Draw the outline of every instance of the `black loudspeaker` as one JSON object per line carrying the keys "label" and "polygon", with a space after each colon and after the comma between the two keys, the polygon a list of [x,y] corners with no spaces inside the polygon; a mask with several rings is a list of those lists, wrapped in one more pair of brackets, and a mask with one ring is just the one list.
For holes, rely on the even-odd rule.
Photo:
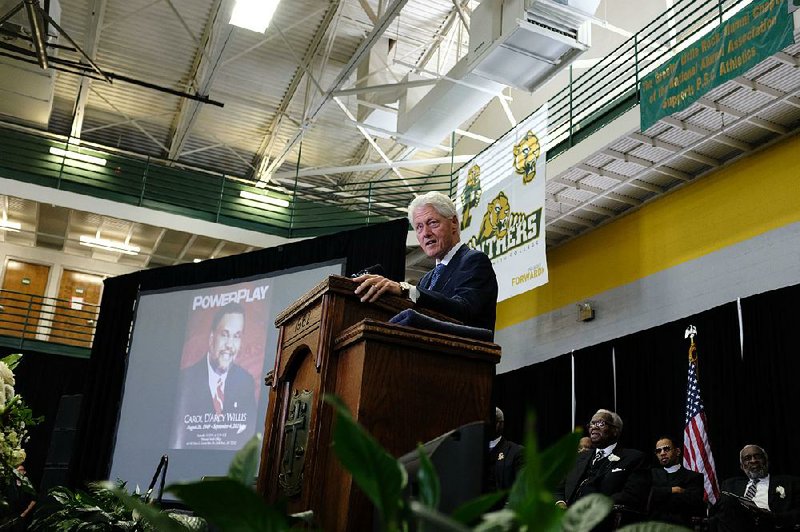
{"label": "black loudspeaker", "polygon": [[40,486],[42,493],[52,487],[66,484],[68,471],[75,438],[82,399],[81,393],[74,395],[63,395],[60,399],[49,446]]}
{"label": "black loudspeaker", "polygon": [[[462,504],[481,495],[484,481],[485,459],[488,448],[488,435],[484,422],[479,421],[464,425],[424,444],[423,449],[431,461],[440,479],[441,495],[439,510],[447,515]],[[402,456],[399,460],[408,472],[408,495],[414,498],[418,496],[417,472],[420,465],[419,451],[415,450]]]}

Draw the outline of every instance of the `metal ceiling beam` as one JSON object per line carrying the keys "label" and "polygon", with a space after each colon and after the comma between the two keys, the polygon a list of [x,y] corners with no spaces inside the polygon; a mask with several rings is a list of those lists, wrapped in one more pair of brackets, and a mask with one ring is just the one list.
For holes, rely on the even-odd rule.
{"label": "metal ceiling beam", "polygon": [[[712,140],[720,141],[720,137],[726,137],[726,140],[733,140],[722,133],[728,128],[733,127],[742,122],[749,119],[749,117],[744,117],[737,119],[724,129],[713,131],[691,125],[671,117],[667,117],[661,121],[677,123],[675,127],[683,129],[689,129],[685,126],[690,126],[696,129],[702,129],[706,131],[710,131],[711,134],[703,138],[697,140],[692,144],[672,154],[660,162],[666,164],[672,160],[686,155],[686,153],[694,149],[702,143]],[[797,97],[795,92],[791,93],[785,93],[780,97],[765,103],[759,107],[750,111],[750,116],[755,116],[780,104],[793,99]],[[635,184],[632,182],[645,174],[650,169],[645,169],[635,175],[629,176],[623,181],[611,187],[605,192],[598,197],[607,196],[620,187],[627,184]],[[574,207],[567,212],[550,218],[548,222],[547,227],[552,223],[556,223],[560,220],[565,220],[570,216],[574,216],[576,212],[579,212],[583,205],[579,205]],[[738,158],[735,157],[726,161],[726,164]],[[702,175],[707,172],[702,172],[697,175]],[[596,197],[590,201],[596,201]],[[738,82],[740,80],[732,80]],[[748,149],[745,153],[749,153]]]}
{"label": "metal ceiling beam", "polygon": [[[341,69],[328,90],[308,114],[305,127],[298,129],[282,149],[279,155],[273,159],[264,171],[264,176],[270,176],[282,165],[286,158],[294,149],[297,144],[302,138],[306,130],[313,125],[319,116],[321,111],[333,96],[333,92],[339,89],[344,82],[353,72],[364,54],[368,53],[375,42],[385,31],[409,0],[395,0],[392,4],[388,7],[370,33],[361,43],[346,65]],[[259,151],[258,158],[262,160],[267,155]],[[302,77],[302,73],[298,72],[298,77]],[[312,53],[309,59],[314,58]]]}
{"label": "metal ceiling beam", "polygon": [[621,183],[626,183],[639,188],[659,194],[663,193],[664,189],[661,187],[650,183],[642,182],[630,182],[633,178],[632,176],[628,176],[614,172],[605,168],[594,167],[586,163],[576,164],[576,168],[601,176],[610,178],[618,181]]}
{"label": "metal ceiling beam", "polygon": [[124,118],[155,144],[165,152],[168,152],[168,148],[140,125],[137,120],[130,117],[101,94],[96,91],[94,91],[96,95],[106,103],[110,107]]}
{"label": "metal ceiling beam", "polygon": [[464,27],[469,34],[470,28],[470,24],[464,11],[458,0],[451,0]]}
{"label": "metal ceiling beam", "polygon": [[433,79],[426,79],[378,85],[357,87],[350,88],[333,91],[332,95],[337,97],[342,96],[346,96],[365,93],[388,92],[394,91],[400,88],[412,88],[422,86],[432,85],[438,82],[442,78],[435,78]]}
{"label": "metal ceiling beam", "polygon": [[[89,26],[84,45],[86,54],[93,60],[96,58],[97,49],[100,37],[106,10],[107,0],[93,0],[90,6],[89,19]],[[78,89],[73,112],[70,136],[74,138],[80,138],[82,133],[82,129],[85,113],[85,108],[89,98],[89,91],[92,81],[90,77],[86,76],[82,76]]]}
{"label": "metal ceiling beam", "polygon": [[186,254],[191,248],[194,244],[198,237],[196,234],[192,234],[185,244],[182,248],[177,257],[173,262],[174,265],[180,264],[183,260]]}
{"label": "metal ceiling beam", "polygon": [[[296,94],[302,80],[307,72],[307,68],[316,56],[323,41],[325,35],[329,30],[334,18],[341,8],[341,0],[334,0],[328,8],[320,24],[320,28],[315,34],[282,99],[271,123],[256,152],[252,165],[257,169],[255,177],[260,180],[262,174],[267,172],[267,167],[270,161],[269,157],[281,129],[289,107]],[[336,35],[331,35],[330,39],[331,43]],[[303,131],[302,123],[298,128]]]}
{"label": "metal ceiling beam", "polygon": [[[190,75],[191,80],[185,89],[188,93],[194,85],[194,91],[199,94],[208,94],[214,79],[219,70],[221,56],[234,30],[234,26],[228,23],[231,5],[229,1],[215,0],[211,14],[204,29]],[[178,159],[201,110],[201,103],[194,100],[180,99],[179,108],[172,125],[172,135],[168,142],[169,150],[167,157],[171,160]],[[187,31],[191,32],[170,1],[170,6],[182,22]]]}
{"label": "metal ceiling beam", "polygon": [[[649,137],[639,132],[634,132],[629,136],[643,144],[659,148],[674,153],[682,151],[684,148],[678,145],[657,138]],[[707,165],[715,167],[721,164],[719,160],[695,152],[690,150],[683,153],[684,158],[688,158]]]}
{"label": "metal ceiling beam", "polygon": [[153,244],[149,254],[146,255],[143,264],[144,269],[150,266],[149,265],[154,256],[156,256],[156,251],[161,242],[166,235],[167,229],[161,227],[161,229]]}
{"label": "metal ceiling beam", "polygon": [[460,155],[452,157],[445,157],[405,160],[395,160],[390,163],[388,162],[369,163],[356,165],[332,167],[304,168],[296,172],[292,171],[281,172],[274,174],[273,178],[278,179],[313,176],[323,174],[327,175],[359,172],[385,170],[393,168],[407,168],[417,166],[437,165],[453,163],[462,163],[467,162],[472,159],[475,155]]}
{"label": "metal ceiling beam", "polygon": [[374,25],[378,22],[378,17],[374,10],[372,9],[367,0],[358,0],[360,5],[365,13],[372,23]]}
{"label": "metal ceiling beam", "polygon": [[752,146],[745,142],[734,139],[727,135],[721,134],[717,131],[694,124],[692,124],[687,121],[668,116],[660,119],[663,122],[677,128],[695,133],[704,137],[712,137],[719,142],[735,148],[741,151],[747,152],[752,150]]}
{"label": "metal ceiling beam", "polygon": [[[458,17],[455,8],[447,15],[440,31],[437,34],[431,46],[416,63],[415,66],[423,69],[433,57],[441,42],[449,33],[453,25],[456,21]],[[466,7],[470,0],[463,0],[461,3],[462,7]]]}

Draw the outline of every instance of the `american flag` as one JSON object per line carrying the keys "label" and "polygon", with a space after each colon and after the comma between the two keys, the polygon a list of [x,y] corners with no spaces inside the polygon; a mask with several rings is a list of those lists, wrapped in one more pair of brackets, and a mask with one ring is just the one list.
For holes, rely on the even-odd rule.
{"label": "american flag", "polygon": [[715,470],[715,466],[706,429],[706,418],[701,397],[697,373],[697,360],[696,347],[692,336],[689,352],[689,363],[686,410],[684,436],[684,448],[683,463],[686,468],[704,475],[704,484],[705,498],[714,505],[719,497],[719,489]]}

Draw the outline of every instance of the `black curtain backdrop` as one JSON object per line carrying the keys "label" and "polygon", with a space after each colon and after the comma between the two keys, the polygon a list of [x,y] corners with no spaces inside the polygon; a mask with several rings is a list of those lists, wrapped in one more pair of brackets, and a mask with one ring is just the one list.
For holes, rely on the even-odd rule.
{"label": "black curtain backdrop", "polygon": [[770,468],[774,473],[800,474],[800,461],[794,439],[790,435],[797,423],[798,378],[800,374],[800,329],[797,323],[798,315],[797,310],[800,299],[800,284],[786,289],[772,291],[742,300],[742,320],[744,332],[744,358],[739,380],[735,389],[731,390],[729,401],[736,403],[727,421],[740,429],[731,438],[737,451],[747,444],[754,443],[762,446],[769,452]]}
{"label": "black curtain backdrop", "polygon": [[13,353],[22,353],[23,357],[15,372],[15,390],[25,401],[32,410],[34,416],[44,416],[43,422],[29,431],[30,440],[24,446],[27,455],[25,465],[29,478],[34,486],[39,486],[46,459],[61,395],[82,393],[85,385],[85,376],[89,361],[88,359],[41,353],[21,349],[2,347],[0,351],[0,357]]}
{"label": "black curtain backdrop", "polygon": [[695,341],[697,346],[699,381],[708,423],[707,429],[718,473],[722,474],[724,462],[738,455],[738,449],[731,450],[727,430],[737,425],[730,423],[727,405],[728,389],[736,380],[740,365],[739,333],[736,303],[730,303],[713,309],[628,336],[615,342],[617,381],[618,412],[625,423],[623,441],[625,445],[650,453],[661,435],[671,435],[682,441],[684,428],[688,372],[688,356],[689,340],[685,338],[685,329],[694,324],[698,332]]}
{"label": "black curtain backdrop", "polygon": [[494,392],[495,404],[503,411],[505,418],[505,436],[511,441],[524,442],[525,418],[527,412],[531,411],[535,413],[535,426],[539,439],[538,443],[543,449],[554,443],[557,439],[571,430],[569,419],[571,415],[571,356],[567,354],[549,360],[498,376],[495,381]]}
{"label": "black curtain backdrop", "polygon": [[[795,323],[797,302],[800,298],[800,285],[752,296],[741,300],[744,347],[742,356],[737,302],[733,302],[634,334],[575,351],[576,423],[582,425],[599,408],[614,409],[614,376],[613,351],[616,370],[616,410],[625,422],[621,444],[652,454],[657,439],[666,434],[682,440],[685,417],[689,340],[684,338],[684,331],[690,325],[696,326],[701,394],[705,406],[710,442],[719,480],[740,475],[738,452],[745,444],[754,443],[763,446],[769,453],[771,472],[800,475],[800,455],[793,449],[792,426],[800,364],[798,353],[800,330]],[[570,353],[550,360],[497,376],[495,399],[506,414],[507,436],[514,441],[521,441],[523,420],[528,406],[535,410],[539,419],[536,431],[543,446],[566,433],[571,422]]]}
{"label": "black curtain backdrop", "polygon": [[408,226],[407,220],[401,219],[382,224],[293,243],[249,253],[205,262],[142,271],[106,280],[92,353],[87,372],[87,378],[74,452],[70,467],[70,485],[79,487],[87,481],[108,478],[125,374],[128,341],[134,314],[135,301],[140,290],[152,290],[214,282],[246,277],[341,258],[346,259],[346,275],[352,274],[377,263],[382,264],[387,276],[396,280],[403,279],[405,267],[405,245]]}
{"label": "black curtain backdrop", "polygon": [[591,418],[596,411],[601,408],[615,410],[614,397],[614,378],[612,358],[613,342],[604,342],[604,343],[578,350],[573,353],[575,369],[575,397],[576,425],[583,427]]}

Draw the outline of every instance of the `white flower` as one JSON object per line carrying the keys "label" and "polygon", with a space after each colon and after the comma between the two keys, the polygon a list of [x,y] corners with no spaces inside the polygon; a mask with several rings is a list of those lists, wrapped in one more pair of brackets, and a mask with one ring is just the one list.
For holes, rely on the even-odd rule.
{"label": "white flower", "polygon": [[13,386],[15,384],[15,380],[13,372],[10,369],[5,363],[0,361],[0,381]]}
{"label": "white flower", "polygon": [[608,456],[608,460],[611,462],[615,462],[620,460],[620,457],[619,457],[613,453]]}
{"label": "white flower", "polygon": [[775,488],[775,491],[780,498],[783,499],[785,498],[785,490],[783,486],[779,485]]}

